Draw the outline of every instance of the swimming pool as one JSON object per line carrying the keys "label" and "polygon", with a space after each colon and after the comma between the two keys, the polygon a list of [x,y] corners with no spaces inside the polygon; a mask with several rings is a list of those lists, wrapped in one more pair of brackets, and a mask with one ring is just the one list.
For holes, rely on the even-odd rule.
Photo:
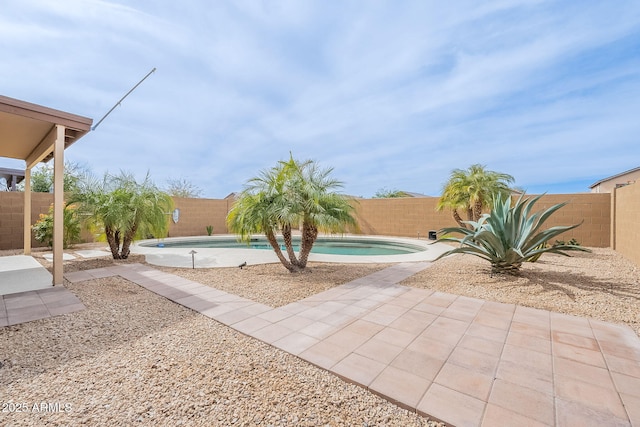
{"label": "swimming pool", "polygon": [[[246,262],[250,265],[280,262],[264,236],[255,236],[254,247],[238,241],[236,235],[227,234],[223,235],[178,237],[137,241],[131,247],[132,253],[143,255],[149,264],[171,267],[199,268],[236,267]],[[403,237],[355,235],[342,235],[338,236],[322,235],[317,239],[309,258],[309,262],[350,263],[390,263],[431,261],[451,247],[443,243],[434,243],[430,241]],[[297,242],[300,236],[294,236]]]}
{"label": "swimming pool", "polygon": [[[424,247],[409,243],[384,239],[379,240],[368,238],[344,237],[326,238],[320,237],[315,242],[310,253],[319,254],[358,256],[397,255],[414,253],[426,250]],[[173,239],[160,242],[144,242],[140,246],[166,248],[214,248],[274,250],[264,237],[253,237],[250,243],[240,242],[235,238],[202,237],[195,239]],[[300,237],[293,237],[294,251],[299,252]],[[282,251],[286,250],[283,241],[279,240]]]}

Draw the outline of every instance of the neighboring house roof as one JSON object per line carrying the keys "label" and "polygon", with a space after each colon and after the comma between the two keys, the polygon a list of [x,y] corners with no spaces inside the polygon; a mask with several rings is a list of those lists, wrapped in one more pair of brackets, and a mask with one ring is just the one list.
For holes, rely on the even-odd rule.
{"label": "neighboring house roof", "polygon": [[593,188],[602,183],[607,181],[612,180],[625,175],[631,173],[638,171],[640,171],[640,167],[636,167],[638,168],[631,169],[626,171],[600,180],[589,186],[589,188]]}
{"label": "neighboring house roof", "polygon": [[431,197],[421,193],[410,192],[406,191],[402,191],[400,192],[406,195],[406,197],[422,198]]}
{"label": "neighboring house roof", "polygon": [[0,168],[0,178],[4,179],[6,184],[6,188],[0,188],[0,191],[16,191],[15,184],[18,184],[24,180],[25,176],[25,171],[20,169]]}

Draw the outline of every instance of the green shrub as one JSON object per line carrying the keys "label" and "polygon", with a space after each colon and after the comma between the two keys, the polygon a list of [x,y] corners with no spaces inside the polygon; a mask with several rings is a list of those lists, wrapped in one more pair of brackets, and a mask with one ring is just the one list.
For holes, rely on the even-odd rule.
{"label": "green shrub", "polygon": [[207,227],[206,225],[206,231],[208,236],[211,236],[213,232],[213,227],[212,225],[208,225]]}
{"label": "green shrub", "polygon": [[529,215],[535,203],[541,196],[530,199],[523,199],[523,194],[512,207],[510,197],[495,197],[493,204],[493,208],[490,214],[485,214],[477,221],[465,221],[473,228],[453,227],[441,229],[439,234],[456,233],[463,234],[461,238],[450,237],[440,238],[437,242],[447,241],[459,242],[461,246],[443,254],[438,258],[457,253],[469,254],[477,256],[491,262],[492,272],[517,274],[523,262],[537,259],[541,254],[549,252],[570,256],[562,251],[578,250],[586,252],[590,251],[577,245],[570,244],[546,245],[547,241],[569,230],[576,228],[581,224],[566,226],[555,226],[540,232],[543,223],[555,212],[567,203],[556,204],[545,210]]}
{"label": "green shrub", "polygon": [[[75,207],[71,206],[65,206],[63,210],[63,246],[65,249],[80,241],[81,227],[80,222]],[[49,247],[53,247],[53,206],[50,206],[48,214],[40,214],[39,219],[32,227],[35,239],[39,242],[44,243]]]}

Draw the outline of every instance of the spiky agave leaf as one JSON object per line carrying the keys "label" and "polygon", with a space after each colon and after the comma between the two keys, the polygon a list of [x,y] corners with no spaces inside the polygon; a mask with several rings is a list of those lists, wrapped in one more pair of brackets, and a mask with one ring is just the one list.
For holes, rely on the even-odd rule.
{"label": "spiky agave leaf", "polygon": [[565,256],[569,256],[565,251],[578,251],[591,252],[587,249],[576,245],[567,244],[552,246],[544,245],[547,241],[565,232],[578,227],[581,223],[568,226],[555,226],[541,231],[542,226],[547,219],[567,203],[560,203],[538,212],[531,214],[533,207],[541,196],[525,199],[523,193],[512,206],[510,197],[495,197],[491,214],[484,214],[477,222],[466,221],[473,228],[455,227],[444,228],[438,233],[448,235],[452,233],[459,233],[463,237],[443,237],[436,242],[459,242],[460,246],[439,256],[436,260],[448,255],[459,253],[477,256],[490,262],[492,267],[492,271],[506,273],[517,273],[523,262],[536,259],[544,253],[557,253]]}

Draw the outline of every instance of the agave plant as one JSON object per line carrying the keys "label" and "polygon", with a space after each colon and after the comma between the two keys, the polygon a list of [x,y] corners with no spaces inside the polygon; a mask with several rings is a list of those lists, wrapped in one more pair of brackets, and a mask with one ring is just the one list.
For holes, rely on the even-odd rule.
{"label": "agave plant", "polygon": [[[566,244],[547,246],[546,242],[564,232],[578,227],[581,223],[569,226],[557,226],[541,230],[543,224],[551,215],[564,206],[567,202],[554,205],[545,210],[530,214],[535,203],[539,200],[541,195],[532,199],[524,198],[522,194],[512,207],[510,196],[494,198],[491,214],[485,214],[477,221],[466,221],[472,228],[455,227],[445,228],[439,231],[446,236],[437,240],[439,242],[459,242],[460,246],[441,255],[438,259],[447,255],[459,253],[474,255],[491,262],[492,272],[517,274],[523,262],[536,259],[543,253],[557,253],[562,255],[571,256],[563,251],[591,251],[578,245]],[[449,233],[460,233],[464,237],[450,237]]]}

